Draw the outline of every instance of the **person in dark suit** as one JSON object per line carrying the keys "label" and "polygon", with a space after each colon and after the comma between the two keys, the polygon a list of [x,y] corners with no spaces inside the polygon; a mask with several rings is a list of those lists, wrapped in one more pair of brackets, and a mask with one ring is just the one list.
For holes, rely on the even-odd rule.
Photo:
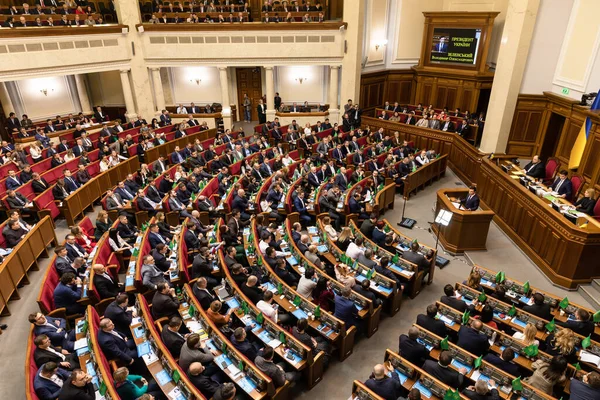
{"label": "person in dark suit", "polygon": [[[373,372],[365,384],[368,388],[379,396],[386,400],[395,400],[399,398],[403,389],[396,371],[390,366],[382,364],[377,364],[374,368]],[[388,377],[387,373],[392,375]]]}
{"label": "person in dark suit", "polygon": [[421,367],[428,358],[429,352],[426,347],[417,341],[419,337],[419,330],[415,327],[411,327],[409,330],[408,335],[402,334],[399,338],[399,354],[410,362],[420,367]]}
{"label": "person in dark suit", "polygon": [[69,373],[66,369],[60,368],[56,362],[48,362],[43,364],[38,364],[40,367],[34,377],[33,385],[35,393],[40,400],[56,400],[62,391],[62,387],[66,385],[69,379]]}
{"label": "person in dark suit", "polygon": [[35,337],[34,342],[36,348],[34,351],[34,360],[37,365],[42,365],[48,362],[55,362],[58,366],[67,370],[72,370],[79,367],[79,359],[76,353],[69,353],[65,350],[61,350],[52,345],[50,339],[47,335],[42,334]]}
{"label": "person in dark suit", "polygon": [[478,320],[474,320],[471,324],[471,326],[465,325],[461,326],[458,333],[458,338],[457,345],[460,347],[477,356],[481,356],[487,353],[490,346],[487,336],[481,333],[483,323]]}
{"label": "person in dark suit", "polygon": [[45,316],[40,312],[28,315],[28,321],[34,325],[34,335],[37,336],[44,334],[49,337],[53,346],[57,347],[61,347],[67,351],[72,352],[74,348],[75,334],[75,330],[68,331],[66,328],[66,320],[60,318],[48,317]]}
{"label": "person in dark suit", "polygon": [[436,319],[438,311],[436,304],[432,304],[427,307],[426,314],[419,314],[416,321],[417,325],[421,326],[427,330],[441,337],[446,337],[448,332],[446,326],[443,321]]}
{"label": "person in dark suit", "polygon": [[100,106],[97,106],[95,111],[94,112],[94,116],[97,123],[101,123],[105,121],[109,121],[110,120],[108,116],[109,115],[106,115]]}
{"label": "person in dark suit", "polygon": [[107,271],[105,266],[101,264],[95,264],[93,267],[94,275],[93,280],[94,286],[99,295],[101,300],[117,296],[119,292],[123,291],[123,286],[118,283]]}
{"label": "person in dark suit", "polygon": [[179,302],[175,294],[175,289],[171,288],[167,282],[162,282],[157,285],[157,290],[153,296],[152,305],[152,315],[155,320],[164,317],[170,317],[180,315],[178,314]]}
{"label": "person in dark suit", "polygon": [[207,289],[207,281],[205,277],[200,277],[196,282],[192,290],[194,295],[199,302],[201,306],[204,310],[208,310],[211,303],[215,300],[217,300],[215,296]]}
{"label": "person in dark suit", "polygon": [[440,302],[463,313],[468,309],[468,307],[465,301],[461,299],[456,297],[454,289],[452,285],[448,284],[443,288],[445,295],[440,297]]}
{"label": "person in dark suit", "polygon": [[264,290],[257,286],[258,280],[256,276],[250,275],[246,281],[242,285],[241,287],[242,293],[255,305],[264,298]]}
{"label": "person in dark suit", "polygon": [[46,180],[39,175],[39,173],[35,172],[32,175],[32,188],[35,194],[39,194],[43,192],[49,188],[50,186]]}
{"label": "person in dark suit", "polygon": [[545,177],[545,166],[540,160],[538,155],[534,155],[531,162],[526,165],[524,169],[527,175],[533,178],[542,179]]}
{"label": "person in dark suit", "polygon": [[169,321],[168,325],[164,326],[161,332],[161,338],[163,342],[171,354],[175,358],[179,358],[181,349],[185,342],[185,337],[179,333],[179,331],[182,325],[182,319],[178,316],[172,316]]}
{"label": "person in dark suit", "polygon": [[493,365],[502,370],[515,377],[521,376],[521,374],[518,366],[512,362],[514,360],[515,356],[513,349],[507,346],[502,352],[501,356],[497,356],[496,354],[490,353],[484,356],[483,360]]}
{"label": "person in dark suit", "polygon": [[258,346],[248,340],[247,341],[247,336],[246,331],[243,327],[238,327],[233,332],[230,337],[230,341],[235,348],[249,360],[254,360],[258,356],[259,350]]}
{"label": "person in dark suit", "polygon": [[56,308],[65,308],[67,315],[84,314],[86,307],[77,301],[81,300],[82,292],[82,283],[80,278],[76,278],[74,274],[69,272],[62,275],[59,282],[54,291],[54,303]]}
{"label": "person in dark suit", "polygon": [[458,388],[462,386],[464,381],[464,376],[467,372],[466,368],[462,367],[458,371],[449,367],[452,361],[452,356],[450,351],[442,351],[439,356],[439,360],[437,362],[432,360],[426,360],[422,369],[435,378],[453,388]]}
{"label": "person in dark suit", "polygon": [[104,353],[107,359],[116,359],[130,368],[139,360],[137,353],[136,346],[133,340],[115,330],[115,324],[108,318],[104,318],[99,322],[98,343],[101,349]]}
{"label": "person in dark suit", "polygon": [[167,245],[163,244],[164,243],[160,243],[152,250],[151,254],[154,259],[156,267],[163,272],[165,272],[170,269],[171,263],[167,258],[170,254],[170,250]]}
{"label": "person in dark suit", "polygon": [[575,320],[570,319],[564,322],[562,321],[556,321],[557,325],[563,326],[570,329],[574,332],[585,337],[591,335],[594,331],[595,327],[594,323],[591,319],[590,313],[583,309],[579,308],[575,313]]}
{"label": "person in dark suit", "polygon": [[463,119],[461,125],[457,127],[456,132],[458,134],[463,137],[465,137],[469,136],[470,130],[470,126],[468,125],[468,121],[467,119]]}
{"label": "person in dark suit", "polygon": [[212,374],[199,362],[192,362],[187,372],[188,378],[193,385],[201,392],[204,397],[210,399],[210,398],[215,399],[217,398],[215,394],[220,387],[219,383],[212,379]]}
{"label": "person in dark suit", "polygon": [[297,195],[293,202],[294,208],[299,214],[300,220],[304,226],[309,226],[312,222],[312,218],[308,210],[304,199],[305,195],[305,191],[297,191]]}
{"label": "person in dark suit", "polygon": [[476,187],[472,186],[469,189],[468,195],[464,198],[460,200],[460,204],[465,210],[476,211],[479,207],[480,201],[478,196],[476,192]]}
{"label": "person in dark suit", "polygon": [[91,375],[87,374],[81,370],[74,370],[69,379],[64,383],[61,391],[58,400],[92,400],[96,399],[94,386],[91,381],[93,377]]}
{"label": "person in dark suit", "polygon": [[128,309],[128,297],[126,293],[121,293],[116,296],[114,301],[109,304],[104,313],[105,318],[109,318],[113,323],[115,327],[115,330],[125,336],[130,335],[130,327],[133,317],[133,311]]}
{"label": "person in dark suit", "polygon": [[266,123],[266,106],[263,102],[261,98],[259,101],[259,103],[257,106],[257,111],[259,120],[259,124],[263,124]]}
{"label": "person in dark suit", "polygon": [[549,321],[552,319],[552,313],[551,308],[549,304],[544,303],[544,295],[540,293],[536,293],[532,296],[533,298],[534,304],[530,305],[524,305],[523,310],[540,318]]}
{"label": "person in dark suit", "polygon": [[335,304],[335,311],[334,316],[339,319],[343,321],[348,328],[352,326],[357,326],[358,328],[359,322],[358,315],[358,311],[353,301],[349,297],[351,292],[351,288],[345,286],[341,291],[341,295],[335,294],[334,300]]}
{"label": "person in dark suit", "polygon": [[551,187],[552,191],[558,193],[558,197],[564,198],[568,200],[571,198],[572,193],[573,189],[571,181],[568,177],[568,171],[564,170],[561,170],[558,178],[554,182]]}
{"label": "person in dark suit", "polygon": [[[494,381],[484,381],[483,379],[479,379],[474,386],[470,386],[464,390],[463,390],[462,394],[466,397],[472,400],[498,400],[500,399],[498,391]],[[492,386],[490,390],[488,384]]]}

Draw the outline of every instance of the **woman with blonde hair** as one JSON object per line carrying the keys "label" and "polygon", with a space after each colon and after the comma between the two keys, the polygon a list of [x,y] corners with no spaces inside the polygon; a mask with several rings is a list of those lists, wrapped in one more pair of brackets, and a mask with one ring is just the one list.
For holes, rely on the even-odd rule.
{"label": "woman with blonde hair", "polygon": [[551,355],[561,355],[567,358],[569,363],[573,363],[577,362],[576,336],[572,330],[567,328],[562,328],[557,332],[549,335],[545,341],[545,352]]}
{"label": "woman with blonde hair", "polygon": [[343,284],[345,286],[351,288],[357,283],[355,279],[350,271],[350,269],[347,265],[340,263],[335,266],[335,270],[336,280]]}
{"label": "woman with blonde hair", "polygon": [[346,251],[349,245],[354,238],[354,237],[350,228],[348,227],[343,227],[341,232],[336,242],[337,247],[338,247],[344,252]]}
{"label": "woman with blonde hair", "polygon": [[41,142],[36,140],[36,141],[32,143],[29,147],[29,153],[33,159],[34,163],[36,163],[42,159],[42,146]]}
{"label": "woman with blonde hair", "polygon": [[88,254],[91,254],[91,252],[96,246],[96,242],[89,238],[85,232],[78,226],[72,226],[70,229],[72,234],[74,235],[77,243],[82,247],[83,247]]}
{"label": "woman with blonde hair", "polygon": [[177,182],[181,179],[183,178],[187,178],[187,174],[184,170],[182,165],[178,165],[176,168],[176,170],[174,178],[175,178],[174,181]]}
{"label": "woman with blonde hair", "polygon": [[520,341],[527,346],[534,344],[534,345],[539,346],[539,342],[536,337],[538,331],[535,325],[529,322],[525,327],[523,332],[518,331],[512,336],[516,339]]}
{"label": "woman with blonde hair", "polygon": [[74,154],[72,149],[68,149],[66,153],[63,158],[65,162],[71,161],[72,160],[76,158],[76,157]]}
{"label": "woman with blonde hair", "polygon": [[106,210],[99,210],[96,220],[96,227],[94,233],[95,240],[97,241],[101,238],[103,234],[109,230],[113,223],[110,219]]}
{"label": "woman with blonde hair", "polygon": [[130,374],[128,369],[125,367],[120,367],[113,373],[113,377],[116,391],[120,398],[124,400],[132,400],[140,398],[147,393],[153,392],[157,395],[160,390],[155,382],[150,383],[142,376]]}
{"label": "woman with blonde hair", "polygon": [[325,232],[329,237],[332,241],[336,241],[338,237],[337,231],[334,228],[331,224],[331,219],[328,215],[322,218],[323,228]]}
{"label": "woman with blonde hair", "polygon": [[479,291],[483,291],[483,288],[480,283],[481,281],[481,277],[480,273],[476,270],[472,270],[467,280],[463,282],[463,284],[471,288]]}
{"label": "woman with blonde hair", "polygon": [[596,203],[595,198],[595,191],[593,188],[589,188],[584,191],[584,196],[575,203],[576,210],[592,216],[594,215],[594,208]]}

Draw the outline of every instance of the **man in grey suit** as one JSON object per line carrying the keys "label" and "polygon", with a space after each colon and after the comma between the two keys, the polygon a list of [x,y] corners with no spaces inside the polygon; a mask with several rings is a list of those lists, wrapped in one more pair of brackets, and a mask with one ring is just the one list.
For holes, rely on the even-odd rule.
{"label": "man in grey suit", "polygon": [[374,260],[373,259],[373,250],[371,249],[366,249],[363,254],[360,254],[357,260],[359,263],[367,267],[372,269],[379,264]]}
{"label": "man in grey suit", "polygon": [[169,279],[169,272],[163,272],[157,268],[155,264],[154,259],[151,255],[146,255],[144,259],[141,271],[142,278],[142,282],[144,286],[151,290],[155,290],[158,284],[165,281]]}

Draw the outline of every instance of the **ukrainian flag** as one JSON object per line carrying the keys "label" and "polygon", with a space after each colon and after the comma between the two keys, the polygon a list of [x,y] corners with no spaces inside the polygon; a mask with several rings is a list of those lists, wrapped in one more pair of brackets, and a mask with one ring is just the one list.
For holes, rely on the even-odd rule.
{"label": "ukrainian flag", "polygon": [[[586,144],[589,135],[591,130],[592,124],[590,117],[586,117],[585,123],[583,124],[576,140],[570,154],[569,164],[568,169],[576,169],[579,167],[581,160]],[[600,109],[600,90],[590,109],[591,110],[595,110]]]}

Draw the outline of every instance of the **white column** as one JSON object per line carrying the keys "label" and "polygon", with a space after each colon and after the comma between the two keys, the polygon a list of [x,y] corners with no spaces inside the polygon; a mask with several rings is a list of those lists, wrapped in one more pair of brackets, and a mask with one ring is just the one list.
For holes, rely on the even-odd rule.
{"label": "white column", "polygon": [[346,45],[346,51],[344,55],[341,67],[341,85],[340,89],[341,95],[341,104],[345,105],[348,99],[352,99],[354,103],[358,103],[360,92],[362,49],[364,38],[364,31],[366,7],[366,0],[354,0],[351,7],[344,4],[343,17],[343,21],[348,24],[344,34],[344,38]]}
{"label": "white column", "polygon": [[120,70],[120,74],[123,92],[125,101],[126,111],[125,116],[130,120],[134,119],[137,115],[135,109],[135,105],[131,89],[131,86],[129,78],[129,70],[125,69]]}
{"label": "white column", "polygon": [[219,71],[220,84],[222,101],[222,115],[224,127],[226,129],[231,129],[232,125],[231,105],[229,95],[229,85],[228,78],[227,67],[218,67]]}
{"label": "white column", "polygon": [[90,101],[88,95],[85,76],[80,74],[75,74],[76,88],[80,100],[81,110],[84,114],[92,113],[92,109]]}
{"label": "white column", "polygon": [[274,86],[274,66],[264,66],[265,71],[266,85],[267,102],[266,117],[268,121],[273,121],[275,117],[276,112],[274,104],[275,91]]}
{"label": "white column", "polygon": [[334,121],[339,123],[340,115],[340,111],[338,105],[339,81],[339,69],[340,67],[336,65],[332,65],[330,68],[329,94],[328,98],[329,108],[329,116],[330,122],[333,126]]}
{"label": "white column", "polygon": [[155,68],[151,68],[152,79],[153,83],[154,92],[156,103],[157,114],[160,114],[165,107],[165,101],[160,72],[160,68]]}
{"label": "white column", "polygon": [[13,105],[8,92],[6,88],[6,86],[4,82],[0,82],[0,102],[5,113],[5,115],[8,119],[10,113],[12,112],[16,112]]}
{"label": "white column", "polygon": [[536,20],[540,0],[510,0],[508,6],[494,78],[480,150],[486,152],[505,152],[523,76]]}

